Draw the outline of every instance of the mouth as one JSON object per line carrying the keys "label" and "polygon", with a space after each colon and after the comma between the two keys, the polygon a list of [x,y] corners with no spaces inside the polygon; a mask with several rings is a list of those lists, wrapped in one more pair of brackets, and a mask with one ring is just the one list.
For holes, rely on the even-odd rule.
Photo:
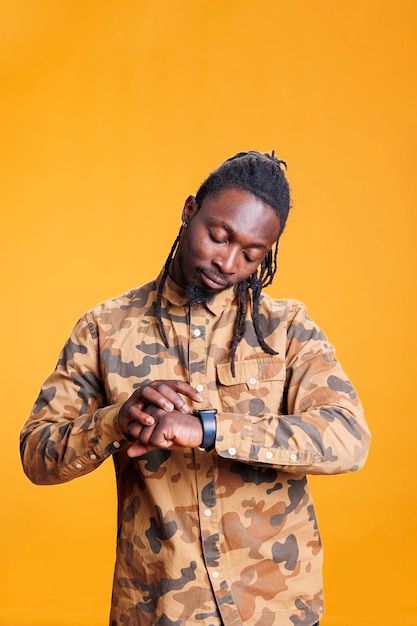
{"label": "mouth", "polygon": [[203,282],[206,287],[211,290],[223,290],[228,288],[231,286],[231,282],[221,277],[217,274],[205,269],[200,269],[200,274]]}

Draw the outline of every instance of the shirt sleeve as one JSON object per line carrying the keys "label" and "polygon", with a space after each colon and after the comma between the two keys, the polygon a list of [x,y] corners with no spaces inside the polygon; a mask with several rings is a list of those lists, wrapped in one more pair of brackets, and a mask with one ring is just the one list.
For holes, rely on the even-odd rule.
{"label": "shirt sleeve", "polygon": [[[253,416],[236,411],[218,412],[217,420],[216,452],[221,456],[249,463],[274,465],[284,471],[296,474],[333,474],[357,470],[364,464],[368,452],[370,437],[362,406],[354,389],[336,358],[334,348],[330,345],[322,332],[307,315],[304,306],[299,303],[294,308],[287,325],[285,370],[281,380],[271,381],[269,393],[280,397],[278,413],[268,412]],[[256,397],[256,388],[251,391]]]}
{"label": "shirt sleeve", "polygon": [[104,459],[129,444],[119,429],[117,418],[121,404],[106,406],[106,396],[102,379],[98,354],[98,336],[94,319],[87,314],[79,320],[61,353],[55,370],[47,379],[42,387],[38,398],[21,432],[20,447],[23,468],[30,480],[37,484],[54,484],[68,481],[91,471],[100,465]]}

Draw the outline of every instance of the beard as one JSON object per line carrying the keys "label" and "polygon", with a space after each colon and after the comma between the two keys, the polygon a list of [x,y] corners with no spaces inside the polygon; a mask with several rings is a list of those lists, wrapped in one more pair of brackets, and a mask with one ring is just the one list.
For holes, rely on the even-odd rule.
{"label": "beard", "polygon": [[201,305],[205,305],[212,301],[215,295],[215,293],[207,291],[197,286],[192,283],[187,283],[185,290],[185,295],[188,302],[191,307],[193,307]]}
{"label": "beard", "polygon": [[[214,290],[198,286],[189,278],[185,288],[185,296],[190,306],[195,307],[200,305],[204,306],[212,301],[217,294],[231,287],[233,285],[229,280],[222,288]],[[180,252],[178,254],[178,263],[183,277],[185,280],[184,261],[184,255]],[[194,273],[196,276],[205,269],[198,267],[194,269]]]}

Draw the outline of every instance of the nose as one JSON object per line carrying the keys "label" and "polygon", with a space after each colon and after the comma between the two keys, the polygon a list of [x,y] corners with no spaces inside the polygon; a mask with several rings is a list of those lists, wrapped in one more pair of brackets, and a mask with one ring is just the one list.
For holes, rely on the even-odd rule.
{"label": "nose", "polygon": [[237,273],[238,267],[239,252],[236,246],[226,245],[221,253],[219,252],[213,260],[213,263],[223,274],[230,275]]}

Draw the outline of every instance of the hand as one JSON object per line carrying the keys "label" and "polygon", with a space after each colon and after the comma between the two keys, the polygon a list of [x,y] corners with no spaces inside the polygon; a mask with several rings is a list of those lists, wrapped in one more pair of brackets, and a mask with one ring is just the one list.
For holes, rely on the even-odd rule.
{"label": "hand", "polygon": [[152,450],[159,449],[169,449],[174,450],[186,447],[198,447],[201,443],[203,439],[203,430],[201,422],[199,418],[191,414],[185,414],[175,410],[168,412],[153,405],[147,405],[146,410],[155,422],[151,425],[142,427],[136,442],[127,450],[128,457],[135,457],[140,456]]}
{"label": "hand", "polygon": [[139,387],[121,407],[118,418],[120,428],[127,438],[137,440],[144,426],[150,427],[154,425],[155,420],[151,413],[146,409],[146,405],[154,405],[154,407],[162,409],[166,412],[176,411],[186,415],[192,415],[193,408],[187,404],[182,396],[185,396],[196,402],[201,402],[204,400],[197,391],[187,383],[182,381],[162,380],[157,380],[145,384]]}

